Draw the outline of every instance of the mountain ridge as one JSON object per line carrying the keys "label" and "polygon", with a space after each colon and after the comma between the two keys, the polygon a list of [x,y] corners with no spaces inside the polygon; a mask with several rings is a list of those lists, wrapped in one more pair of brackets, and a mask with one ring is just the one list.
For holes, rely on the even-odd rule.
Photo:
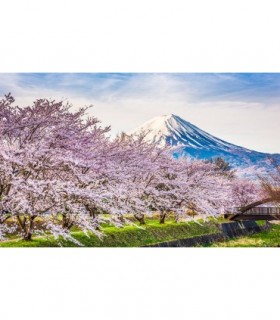
{"label": "mountain ridge", "polygon": [[271,158],[277,161],[280,161],[280,154],[273,154],[251,150],[228,142],[218,138],[210,134],[178,116],[173,114],[169,114],[155,117],[138,127],[129,134],[134,135],[145,133],[144,141],[152,142],[157,144],[162,147],[166,145],[169,145],[173,147],[173,153],[175,157],[188,156],[204,159],[208,159],[216,157],[222,157],[233,165],[236,166],[246,166],[255,165],[266,168]]}

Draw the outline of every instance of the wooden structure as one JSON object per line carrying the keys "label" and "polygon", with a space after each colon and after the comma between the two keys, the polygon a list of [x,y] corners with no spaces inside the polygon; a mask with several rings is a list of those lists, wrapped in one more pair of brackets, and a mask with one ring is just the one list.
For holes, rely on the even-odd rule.
{"label": "wooden structure", "polygon": [[272,198],[268,198],[253,203],[244,207],[240,208],[234,208],[232,213],[228,213],[223,216],[228,219],[233,221],[250,220],[280,220],[280,207],[263,207],[259,206],[262,205],[266,203],[272,202]]}

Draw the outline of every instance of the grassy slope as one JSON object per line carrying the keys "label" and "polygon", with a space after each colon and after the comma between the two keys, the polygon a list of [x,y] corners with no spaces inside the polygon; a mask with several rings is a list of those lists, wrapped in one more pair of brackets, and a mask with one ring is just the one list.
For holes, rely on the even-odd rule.
{"label": "grassy slope", "polygon": [[214,247],[276,247],[280,246],[280,225],[276,224],[273,224],[271,229],[267,231],[265,231],[252,235],[235,239],[229,240],[224,242],[216,243],[215,243],[209,246]]}
{"label": "grassy slope", "polygon": [[[184,223],[185,222],[177,223],[171,221],[167,221],[166,224],[162,225],[157,221],[148,219],[147,224],[144,228],[139,228],[135,226],[125,226],[124,228],[108,227],[104,228],[104,235],[103,239],[99,239],[96,235],[91,235],[88,237],[81,232],[76,231],[71,234],[86,247],[138,247],[149,244],[191,237],[193,236],[218,232],[217,222],[213,221],[206,222],[199,224],[194,222]],[[52,237],[48,238],[44,237],[38,237],[31,241],[15,240],[0,242],[0,247],[59,247],[57,246],[71,247],[76,245],[71,242],[62,240],[58,241]]]}
{"label": "grassy slope", "polygon": [[[73,231],[72,235],[86,247],[138,247],[151,244],[196,236],[206,234],[215,233],[219,231],[217,226],[220,221],[213,220],[199,224],[194,222],[184,223],[176,223],[171,218],[163,225],[159,224],[158,220],[154,219],[146,219],[147,225],[143,228],[139,228],[135,226],[126,226],[122,228],[111,227],[107,225],[103,227],[104,237],[101,239],[94,235],[88,237],[79,231]],[[217,247],[273,247],[280,246],[280,225],[272,225],[271,230],[252,235],[210,245],[206,246]],[[10,240],[4,242],[0,242],[0,247],[57,247],[61,246],[68,247],[73,247],[77,245],[69,241],[61,240],[56,240],[52,237],[36,237],[31,241],[26,241],[14,239],[15,235],[12,235]],[[257,223],[263,224],[261,221]]]}

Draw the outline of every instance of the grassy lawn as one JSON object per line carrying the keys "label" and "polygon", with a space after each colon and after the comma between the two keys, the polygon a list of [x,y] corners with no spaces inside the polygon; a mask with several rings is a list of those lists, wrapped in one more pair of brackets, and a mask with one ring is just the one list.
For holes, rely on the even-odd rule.
{"label": "grassy lawn", "polygon": [[[172,220],[166,221],[166,224],[160,224],[156,219],[146,219],[146,225],[142,228],[135,226],[127,226],[120,228],[105,226],[103,229],[104,235],[102,239],[100,239],[95,235],[92,234],[88,236],[79,231],[73,231],[71,235],[86,247],[138,247],[150,244],[178,239],[182,239],[199,235],[208,234],[218,232],[218,222],[214,220],[206,222],[202,222],[199,224],[195,222],[184,222],[176,223]],[[56,240],[52,237],[34,237],[33,241],[25,241],[17,239],[13,239],[8,241],[0,242],[0,247],[57,247],[61,246],[66,247],[71,247],[76,246],[73,242],[62,240]]]}
{"label": "grassy lawn", "polygon": [[230,240],[224,242],[216,243],[209,245],[211,247],[279,247],[280,245],[280,225],[278,224],[273,224],[270,230],[265,231],[252,235],[244,237],[242,237]]}
{"label": "grassy lawn", "polygon": [[[168,241],[179,239],[183,239],[191,237],[219,232],[218,224],[226,221],[222,219],[216,220],[213,219],[206,222],[185,222],[175,223],[173,218],[168,218],[165,224],[160,224],[157,218],[147,218],[145,227],[141,227],[134,225],[127,225],[122,228],[113,227],[109,225],[103,224],[102,230],[104,235],[101,239],[91,233],[88,237],[82,232],[74,228],[71,234],[76,239],[85,247],[138,247]],[[280,225],[274,224],[270,230],[261,232],[253,235],[238,238],[205,246],[214,247],[275,247],[280,246]],[[33,241],[26,241],[16,238],[16,234],[9,236],[8,240],[0,242],[0,247],[77,247],[73,242],[62,239],[56,239],[52,236],[34,236]],[[262,226],[265,222],[258,222]]]}

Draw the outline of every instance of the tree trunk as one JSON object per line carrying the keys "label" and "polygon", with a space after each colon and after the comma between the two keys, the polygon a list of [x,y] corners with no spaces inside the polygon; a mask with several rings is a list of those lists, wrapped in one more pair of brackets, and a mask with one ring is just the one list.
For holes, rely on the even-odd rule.
{"label": "tree trunk", "polygon": [[25,234],[24,233],[23,240],[30,241],[32,240],[32,233],[28,232]]}
{"label": "tree trunk", "polygon": [[98,218],[98,209],[96,207],[88,205],[85,205],[85,206],[89,213],[90,217],[92,217],[92,218],[94,222],[94,229],[98,231],[100,231],[99,223]]}
{"label": "tree trunk", "polygon": [[90,214],[94,222],[94,229],[98,231],[100,231],[100,229],[98,219],[98,214],[93,212],[90,213]]}
{"label": "tree trunk", "polygon": [[175,223],[178,223],[180,220],[180,215],[179,214],[175,214]]}
{"label": "tree trunk", "polygon": [[145,225],[144,214],[136,213],[138,214],[134,214],[134,216],[140,224],[141,225]]}
{"label": "tree trunk", "polygon": [[118,219],[121,223],[125,223],[125,220],[123,216],[121,214],[120,216],[119,214]]}
{"label": "tree trunk", "polygon": [[65,229],[70,230],[72,228],[73,224],[74,224],[69,215],[70,214],[65,213],[63,214],[62,215],[62,227]]}
{"label": "tree trunk", "polygon": [[62,226],[64,229],[68,229],[67,226],[68,226],[67,219],[67,215],[66,214],[62,214]]}
{"label": "tree trunk", "polygon": [[23,235],[22,239],[25,240],[29,241],[33,239],[32,238],[34,227],[34,221],[37,216],[35,215],[36,216],[31,216],[28,218],[27,219],[25,215],[23,218],[23,219],[19,216],[17,216],[17,218],[20,228],[23,233]]}
{"label": "tree trunk", "polygon": [[160,224],[164,224],[165,223],[166,213],[163,211],[161,211],[160,214]]}

